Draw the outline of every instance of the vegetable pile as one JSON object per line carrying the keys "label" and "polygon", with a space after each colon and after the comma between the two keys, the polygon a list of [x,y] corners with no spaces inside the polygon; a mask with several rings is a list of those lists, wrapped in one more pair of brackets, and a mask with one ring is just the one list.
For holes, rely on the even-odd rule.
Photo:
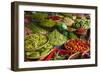
{"label": "vegetable pile", "polygon": [[89,14],[71,13],[65,13],[49,12],[45,12],[29,11],[25,11],[24,16],[24,22],[25,26],[24,31],[24,47],[25,51],[24,58],[25,61],[37,61],[56,60],[60,60],[77,59],[83,59],[90,58],[90,16]]}
{"label": "vegetable pile", "polygon": [[25,36],[25,47],[26,49],[24,50],[29,50],[27,49],[32,50],[30,49],[34,50],[37,49],[48,41],[46,36],[45,36],[42,34],[33,34]]}
{"label": "vegetable pile", "polygon": [[80,39],[71,39],[67,41],[64,45],[67,50],[71,52],[71,54],[75,53],[76,52],[84,53],[84,51],[89,50],[90,45],[88,41]]}

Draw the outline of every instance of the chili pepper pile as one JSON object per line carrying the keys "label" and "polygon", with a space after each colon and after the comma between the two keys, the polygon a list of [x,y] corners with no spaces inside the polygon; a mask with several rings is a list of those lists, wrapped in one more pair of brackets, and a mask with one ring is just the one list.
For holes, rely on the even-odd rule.
{"label": "chili pepper pile", "polygon": [[71,53],[72,54],[76,52],[84,53],[84,51],[88,50],[90,46],[89,42],[85,40],[79,39],[71,39],[69,40],[64,44],[67,50],[69,50]]}
{"label": "chili pepper pile", "polygon": [[45,61],[52,60],[57,60],[68,59],[68,54],[69,52],[65,50],[62,49],[62,50],[55,48],[54,47],[54,51],[53,49],[50,54],[43,59],[41,60],[47,60]]}

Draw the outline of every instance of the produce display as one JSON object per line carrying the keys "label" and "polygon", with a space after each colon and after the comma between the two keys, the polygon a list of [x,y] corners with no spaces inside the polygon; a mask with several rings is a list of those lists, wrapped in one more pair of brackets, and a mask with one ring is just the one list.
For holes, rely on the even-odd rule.
{"label": "produce display", "polygon": [[25,11],[24,14],[24,53],[25,51],[24,56],[25,56],[24,59],[26,61],[44,61],[59,60],[63,60],[80,59],[87,59],[91,57],[90,54],[91,49],[90,48],[90,16],[89,14],[71,13],[65,13],[51,12],[47,12],[29,11]]}

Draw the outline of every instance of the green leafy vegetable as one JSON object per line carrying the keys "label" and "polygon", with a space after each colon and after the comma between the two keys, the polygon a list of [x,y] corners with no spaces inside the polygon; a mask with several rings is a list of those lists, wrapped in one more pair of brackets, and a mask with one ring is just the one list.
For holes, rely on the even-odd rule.
{"label": "green leafy vegetable", "polygon": [[41,21],[46,19],[48,16],[48,14],[47,13],[43,13],[37,12],[32,14],[32,18],[37,19]]}
{"label": "green leafy vegetable", "polygon": [[48,32],[46,30],[40,27],[39,27],[37,23],[32,23],[31,25],[30,23],[28,27],[32,30],[33,33],[37,33],[46,34]]}
{"label": "green leafy vegetable", "polygon": [[50,19],[46,19],[40,22],[40,24],[41,26],[46,27],[53,27],[56,23],[56,22]]}
{"label": "green leafy vegetable", "polygon": [[50,44],[55,45],[61,45],[66,41],[66,37],[61,34],[61,33],[56,30],[55,30],[49,34],[49,38]]}

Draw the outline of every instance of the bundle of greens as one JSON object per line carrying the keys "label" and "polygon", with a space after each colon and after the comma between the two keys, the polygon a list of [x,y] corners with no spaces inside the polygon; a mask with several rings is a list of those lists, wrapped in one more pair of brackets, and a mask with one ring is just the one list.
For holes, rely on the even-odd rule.
{"label": "bundle of greens", "polygon": [[40,21],[45,20],[48,16],[48,14],[46,13],[39,12],[35,12],[33,13],[32,14],[32,18],[35,19],[39,20]]}
{"label": "bundle of greens", "polygon": [[38,24],[44,27],[52,27],[57,23],[51,19],[48,19],[48,14],[47,13],[43,13],[37,12],[38,13],[33,13],[32,15],[32,19],[39,20],[39,23]]}
{"label": "bundle of greens", "polygon": [[32,31],[34,33],[46,34],[48,32],[46,30],[40,27],[39,27],[37,23],[32,23],[28,25],[28,29],[29,27]]}
{"label": "bundle of greens", "polygon": [[50,19],[46,19],[40,22],[41,27],[42,26],[45,27],[52,27],[56,25],[56,22]]}
{"label": "bundle of greens", "polygon": [[50,44],[55,45],[61,45],[66,41],[66,37],[56,30],[52,31],[49,35],[49,40]]}

